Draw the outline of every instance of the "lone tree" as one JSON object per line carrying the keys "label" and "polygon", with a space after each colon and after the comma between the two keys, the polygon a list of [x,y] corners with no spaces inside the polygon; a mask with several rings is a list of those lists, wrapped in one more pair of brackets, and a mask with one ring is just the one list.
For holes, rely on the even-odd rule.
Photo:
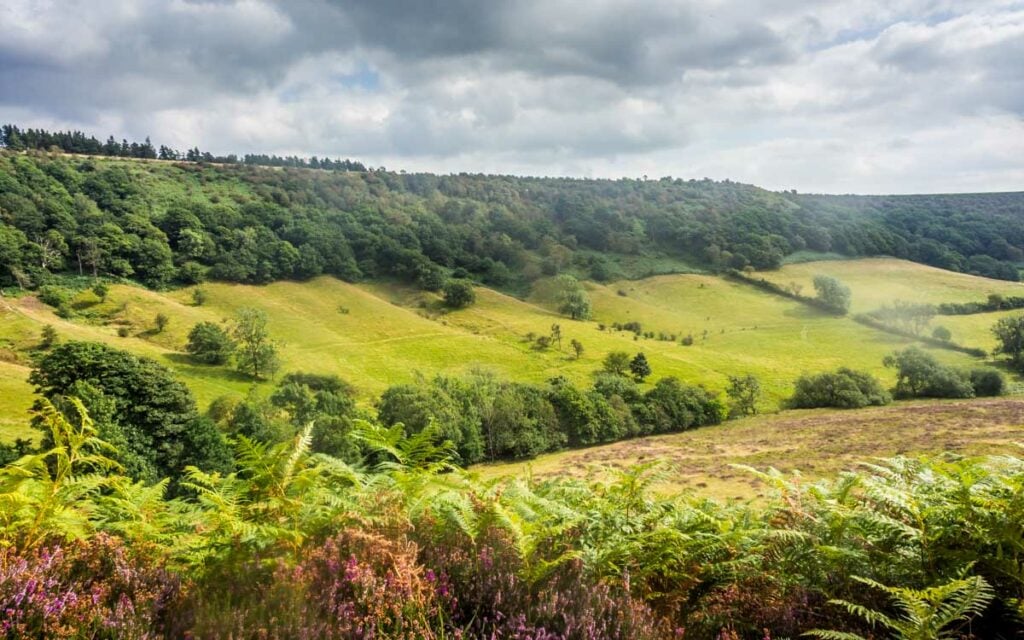
{"label": "lone tree", "polygon": [[473,304],[476,299],[476,295],[471,283],[465,280],[454,279],[448,281],[443,288],[443,295],[445,304],[450,307],[455,309],[459,309],[467,307]]}
{"label": "lone tree", "polygon": [[741,377],[737,376],[729,376],[729,385],[726,392],[730,402],[729,417],[739,417],[757,414],[757,404],[762,392],[759,380],[750,374]]}
{"label": "lone tree", "polygon": [[615,351],[608,354],[603,361],[603,370],[608,373],[616,375],[624,376],[630,368],[630,358],[627,352]]}
{"label": "lone tree", "polygon": [[551,331],[550,335],[552,342],[557,343],[560,352],[562,348],[562,337],[561,328],[559,324],[555,323],[551,325]]}
{"label": "lone tree", "polygon": [[161,312],[156,314],[154,321],[155,333],[162,333],[166,329],[170,322],[170,317],[165,314]]}
{"label": "lone tree", "polygon": [[60,340],[57,332],[53,325],[48,324],[43,327],[41,334],[41,340],[39,348],[44,350],[52,348]]}
{"label": "lone tree", "polygon": [[236,364],[238,370],[258,379],[266,375],[272,375],[280,366],[276,344],[269,336],[267,329],[267,316],[264,311],[252,308],[242,308],[238,312],[232,334],[238,345]]}
{"label": "lone tree", "polygon": [[204,321],[196,324],[189,333],[185,350],[198,361],[205,364],[218,365],[226,364],[235,350],[236,346],[230,335],[225,329],[213,322]]}
{"label": "lone tree", "polygon": [[1001,318],[991,329],[998,342],[995,353],[1008,356],[1015,368],[1024,370],[1024,316]]}
{"label": "lone tree", "polygon": [[634,378],[638,382],[643,382],[646,377],[650,376],[652,372],[648,362],[644,354],[641,352],[634,357],[630,363],[629,368]]}
{"label": "lone tree", "polygon": [[559,276],[559,284],[561,288],[559,310],[574,320],[585,320],[591,318],[591,305],[589,297],[577,279],[568,275]]}
{"label": "lone tree", "polygon": [[575,358],[578,360],[581,356],[584,351],[584,347],[582,343],[577,339],[573,338],[570,342],[570,346],[575,354]]}
{"label": "lone tree", "polygon": [[849,310],[851,295],[850,289],[837,279],[833,277],[825,275],[816,275],[813,280],[813,284],[816,291],[816,299],[822,304],[838,313],[844,314]]}

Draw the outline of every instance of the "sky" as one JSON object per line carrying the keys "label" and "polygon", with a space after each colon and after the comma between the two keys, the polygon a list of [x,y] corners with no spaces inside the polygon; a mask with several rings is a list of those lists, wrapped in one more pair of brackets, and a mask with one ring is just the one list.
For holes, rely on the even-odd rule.
{"label": "sky", "polygon": [[840,193],[917,193],[1024,190],[1024,0],[706,0],[698,1],[542,0],[3,0],[0,4],[0,121],[33,127],[82,129],[103,139],[109,134],[185,149],[194,145],[217,154],[254,152],[345,157],[396,170],[602,177],[726,178],[774,189]]}

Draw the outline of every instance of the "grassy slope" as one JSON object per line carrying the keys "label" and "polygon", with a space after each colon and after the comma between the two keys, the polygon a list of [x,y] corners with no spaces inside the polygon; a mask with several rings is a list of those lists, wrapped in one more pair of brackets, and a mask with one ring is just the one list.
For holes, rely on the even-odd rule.
{"label": "grassy slope", "polygon": [[763,495],[764,485],[748,473],[731,465],[742,464],[762,469],[772,466],[786,472],[800,471],[807,479],[829,476],[875,456],[935,454],[945,451],[974,455],[1007,452],[1024,439],[1024,400],[1002,398],[985,400],[913,402],[855,411],[794,411],[739,420],[677,434],[636,439],[598,447],[546,455],[529,462],[483,465],[477,468],[483,477],[530,474],[538,478],[608,473],[608,468],[620,468],[643,461],[664,460],[671,469],[665,481],[667,490],[689,489],[720,498],[753,498]]}
{"label": "grassy slope", "polygon": [[[822,261],[788,265],[775,272],[766,272],[758,275],[781,284],[796,282],[804,285],[804,292],[813,294],[812,278],[819,273],[837,277],[849,286],[852,292],[852,312],[857,313],[871,311],[895,300],[923,303],[961,302],[984,301],[989,293],[998,293],[1008,296],[1024,296],[1024,283],[1015,283],[950,272],[920,264],[894,259],[864,259],[849,261]],[[931,326],[944,326],[951,330],[954,342],[991,351],[996,346],[990,328],[1001,317],[1023,313],[1020,310],[959,316],[936,316]]]}
{"label": "grassy slope", "polygon": [[[191,291],[155,292],[117,285],[102,304],[88,291],[77,296],[79,311],[94,318],[63,321],[32,297],[2,301],[8,308],[0,312],[0,340],[19,363],[0,368],[0,412],[9,438],[31,403],[26,364],[44,323],[53,324],[64,339],[98,340],[158,359],[177,371],[204,406],[224,393],[246,394],[252,381],[227,369],[194,365],[179,352],[192,325],[201,320],[225,321],[241,306],[258,306],[268,311],[272,335],[281,342],[285,369],[338,374],[354,384],[367,402],[389,385],[440,372],[458,374],[479,366],[508,378],[538,383],[559,374],[585,385],[610,350],[645,351],[656,378],[669,374],[722,391],[730,374],[753,373],[761,378],[767,392],[764,409],[774,409],[799,374],[847,365],[869,370],[890,382],[892,373],[880,366],[883,355],[908,342],[749,287],[704,275],[674,275],[602,285],[588,284],[596,315],[592,322],[575,322],[559,315],[543,282],[527,302],[481,287],[474,307],[445,314],[434,295],[384,283],[354,285],[323,277],[307,283],[282,282],[262,287],[213,283],[205,285],[210,301],[200,308],[190,305]],[[598,325],[632,320],[640,321],[646,330],[695,336],[692,347],[650,339],[634,340],[630,332],[599,331]],[[535,352],[523,335],[548,333],[553,322],[562,325],[563,351]],[[940,276],[949,277],[949,291],[959,290],[963,276],[932,270],[938,297],[942,297]],[[858,262],[871,274],[878,274],[877,261],[841,262],[852,285]],[[155,335],[148,331],[158,311],[173,318],[166,332]],[[953,364],[969,365],[972,359],[957,353],[934,351],[938,357]],[[578,338],[587,349],[579,361],[569,356],[568,340]],[[130,326],[132,337],[117,337],[117,327]],[[983,281],[974,297],[981,297],[990,281]]]}
{"label": "grassy slope", "polygon": [[956,273],[903,260],[884,258],[838,261],[820,261],[786,265],[777,271],[759,273],[760,276],[783,285],[794,282],[804,285],[804,293],[813,295],[812,278],[818,274],[833,275],[852,289],[851,312],[858,313],[870,311],[896,300],[920,303],[928,303],[984,301],[989,293],[1024,296],[1024,283],[1016,283]]}

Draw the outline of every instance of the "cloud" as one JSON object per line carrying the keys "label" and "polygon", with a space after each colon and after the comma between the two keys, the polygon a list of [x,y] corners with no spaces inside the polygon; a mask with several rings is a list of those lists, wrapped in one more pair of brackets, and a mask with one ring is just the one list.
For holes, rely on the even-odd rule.
{"label": "cloud", "polygon": [[1024,105],[1024,4],[1013,0],[879,0],[806,2],[771,0],[754,5],[738,0],[626,2],[622,0],[515,0],[476,1],[358,0],[9,0],[0,7],[0,119],[38,126],[83,128],[102,135],[145,137],[181,148],[197,145],[220,153],[257,151],[357,157],[371,163],[418,170],[597,175],[672,175],[737,179],[775,188],[869,192],[1010,189],[1024,184],[1024,156],[1020,150]]}

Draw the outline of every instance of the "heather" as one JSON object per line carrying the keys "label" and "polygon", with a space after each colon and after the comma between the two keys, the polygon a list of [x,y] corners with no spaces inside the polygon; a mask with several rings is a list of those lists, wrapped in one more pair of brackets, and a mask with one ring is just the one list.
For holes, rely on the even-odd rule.
{"label": "heather", "polygon": [[[654,463],[604,473],[601,480],[536,481],[530,478],[484,481],[451,463],[455,453],[434,425],[409,438],[402,430],[359,421],[352,434],[366,455],[353,464],[310,451],[312,424],[289,442],[273,445],[237,438],[232,472],[186,469],[175,497],[169,497],[166,484],[128,480],[80,402],[67,415],[42,401],[36,421],[49,429],[50,448],[29,454],[0,469],[0,609],[6,638],[738,638],[791,637],[814,630],[823,637],[957,637],[1012,637],[1020,633],[1024,582],[1024,459],[1012,453],[984,458],[887,459],[819,483],[749,469],[775,488],[775,496],[758,504],[727,504],[689,495],[665,495],[654,490],[668,469]],[[886,631],[886,620],[915,632]]]}

